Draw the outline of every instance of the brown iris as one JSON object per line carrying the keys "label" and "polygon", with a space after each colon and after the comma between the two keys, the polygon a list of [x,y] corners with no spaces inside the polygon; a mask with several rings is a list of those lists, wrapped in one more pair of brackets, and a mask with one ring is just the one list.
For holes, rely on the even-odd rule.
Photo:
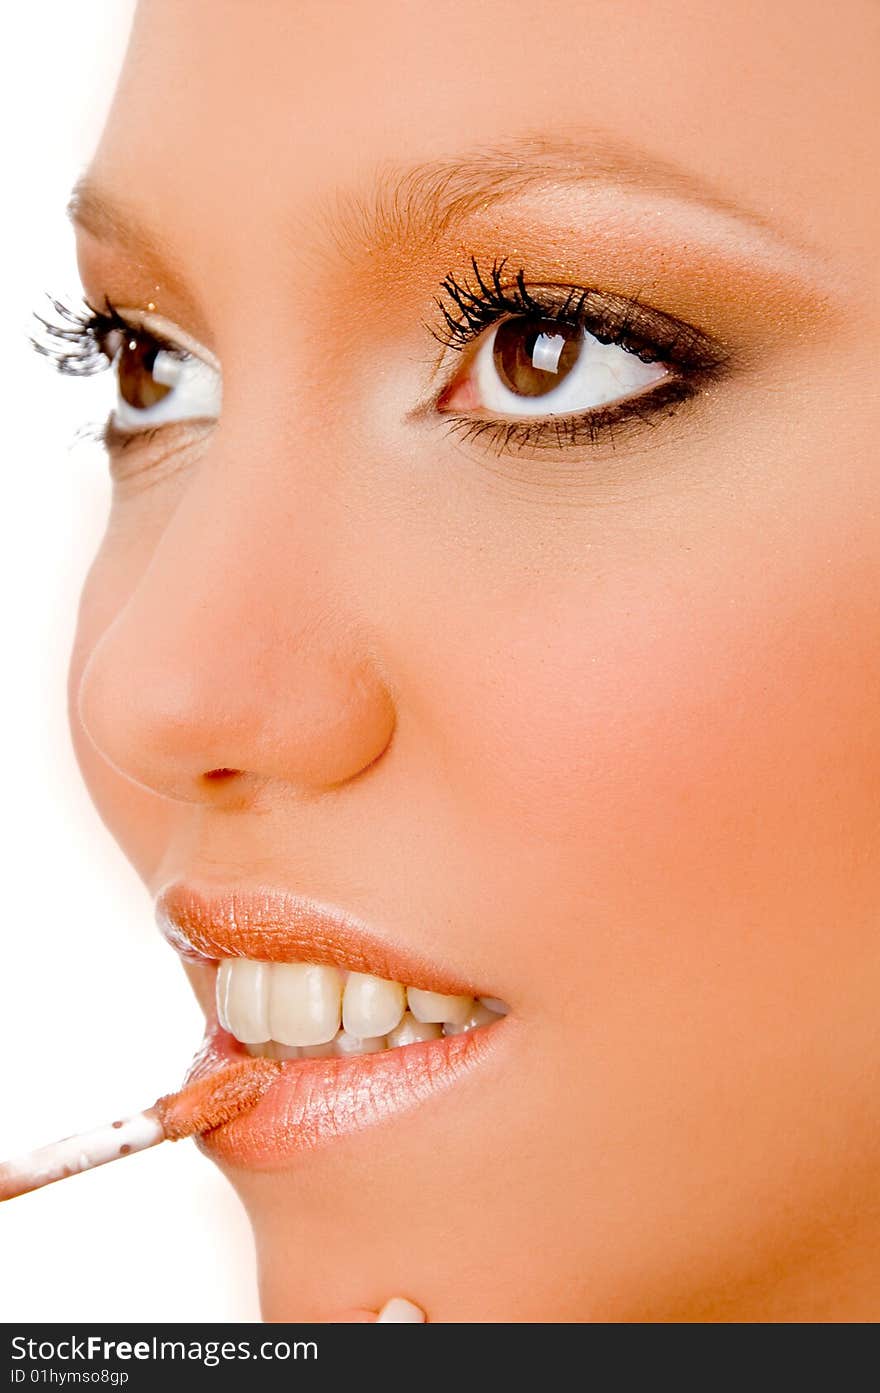
{"label": "brown iris", "polygon": [[145,410],[157,403],[173,389],[169,386],[158,382],[152,376],[156,358],[163,348],[150,338],[128,334],[120,348],[117,363],[117,376],[120,395],[127,404],[138,410]]}
{"label": "brown iris", "polygon": [[538,397],[557,388],[577,362],[583,345],[582,329],[558,321],[521,317],[505,320],[498,328],[493,343],[494,364],[500,378],[509,389],[519,396]]}

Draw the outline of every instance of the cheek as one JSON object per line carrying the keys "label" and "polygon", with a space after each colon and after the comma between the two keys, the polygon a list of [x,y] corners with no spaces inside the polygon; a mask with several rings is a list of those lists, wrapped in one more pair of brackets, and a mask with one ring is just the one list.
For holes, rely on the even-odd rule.
{"label": "cheek", "polygon": [[[503,866],[506,900],[552,932],[554,949],[573,970],[620,969],[622,956],[638,954],[641,979],[649,966],[674,981],[724,960],[734,982],[776,968],[818,982],[834,949],[828,927],[842,923],[852,942],[870,946],[877,875],[876,800],[880,762],[876,717],[880,695],[880,629],[872,600],[878,586],[878,547],[853,516],[827,539],[828,509],[787,529],[737,536],[727,525],[723,552],[686,547],[677,561],[654,556],[627,566],[625,580],[576,581],[568,591],[519,598],[513,623],[496,616],[502,639],[458,648],[447,670],[450,706],[460,717],[450,732],[474,817],[472,831]],[[546,952],[547,934],[506,944],[531,971]],[[794,964],[773,956],[797,948]]]}
{"label": "cheek", "polygon": [[567,1192],[602,1195],[599,1206],[583,1199],[591,1232],[607,1237],[609,1263],[621,1249],[621,1234],[607,1218],[631,1216],[634,1264],[669,1263],[681,1236],[705,1227],[708,1251],[722,1251],[722,1226],[745,1254],[755,1235],[742,1218],[746,1208],[772,1226],[781,1210],[838,1183],[862,1147],[877,1165],[873,1102],[880,979],[877,945],[880,630],[876,610],[880,546],[859,509],[835,511],[829,504],[783,527],[768,508],[762,529],[704,526],[705,538],[723,538],[723,548],[696,539],[603,569],[554,592],[520,596],[479,645],[457,644],[447,667],[449,709],[458,712],[446,760],[468,780],[457,801],[474,809],[468,834],[479,853],[487,950],[517,989],[516,1011],[540,1040],[532,1079],[518,1077],[519,1097],[529,1097],[542,1131],[582,1171]]}

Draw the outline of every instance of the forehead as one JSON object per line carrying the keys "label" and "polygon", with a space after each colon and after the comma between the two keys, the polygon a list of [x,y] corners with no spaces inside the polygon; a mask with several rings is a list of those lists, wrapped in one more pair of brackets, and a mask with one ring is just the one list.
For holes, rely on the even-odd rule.
{"label": "forehead", "polygon": [[126,67],[95,164],[105,185],[182,222],[233,218],[242,236],[283,208],[287,226],[308,225],[311,210],[372,186],[381,167],[436,160],[454,164],[456,153],[494,147],[517,137],[565,136],[625,182],[644,151],[661,180],[667,163],[803,241],[849,255],[866,239],[864,182],[873,161],[870,119],[880,7],[867,0],[842,0],[830,25],[826,6],[801,0],[727,0],[723,5],[696,4],[688,0],[594,0],[580,7],[569,0],[483,0],[479,7],[456,0],[373,0],[367,5],[290,0],[141,0]]}

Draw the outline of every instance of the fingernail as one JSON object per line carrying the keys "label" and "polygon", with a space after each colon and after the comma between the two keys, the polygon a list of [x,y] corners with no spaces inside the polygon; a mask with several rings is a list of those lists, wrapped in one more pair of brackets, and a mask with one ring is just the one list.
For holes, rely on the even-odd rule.
{"label": "fingernail", "polygon": [[426,1323],[426,1315],[422,1309],[405,1298],[395,1297],[386,1302],[378,1314],[376,1323]]}

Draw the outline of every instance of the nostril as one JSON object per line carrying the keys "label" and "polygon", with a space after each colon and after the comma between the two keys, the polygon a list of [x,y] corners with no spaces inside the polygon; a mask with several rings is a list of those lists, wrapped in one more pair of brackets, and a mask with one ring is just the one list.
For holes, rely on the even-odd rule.
{"label": "nostril", "polygon": [[205,772],[203,776],[205,780],[216,781],[230,779],[238,775],[241,771],[231,768],[223,767],[219,767]]}

